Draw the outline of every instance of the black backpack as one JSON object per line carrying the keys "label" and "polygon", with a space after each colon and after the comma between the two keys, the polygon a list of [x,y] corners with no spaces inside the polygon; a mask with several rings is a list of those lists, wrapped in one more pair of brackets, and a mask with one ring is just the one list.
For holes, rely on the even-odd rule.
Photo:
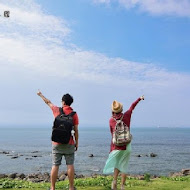
{"label": "black backpack", "polygon": [[74,128],[73,123],[73,115],[77,112],[71,112],[70,114],[66,115],[63,110],[63,108],[59,108],[60,114],[55,119],[53,124],[51,140],[55,142],[61,143],[64,144],[68,144],[71,136],[71,132],[73,129]]}

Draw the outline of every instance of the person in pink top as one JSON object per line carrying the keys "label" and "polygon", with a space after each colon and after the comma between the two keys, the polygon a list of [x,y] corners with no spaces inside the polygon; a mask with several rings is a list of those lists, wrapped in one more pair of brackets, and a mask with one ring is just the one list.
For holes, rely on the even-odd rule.
{"label": "person in pink top", "polygon": [[[120,172],[121,174],[121,190],[124,190],[125,188],[124,186],[126,181],[126,177],[128,165],[129,160],[131,151],[131,142],[125,145],[120,146],[116,146],[111,139],[110,153],[105,165],[103,172],[105,174],[114,174],[114,178],[112,182],[111,187],[112,190],[116,190],[117,188],[117,179]],[[132,112],[138,103],[142,100],[144,100],[144,96],[142,96],[136,100],[130,107],[127,111],[123,113],[123,105],[117,101],[113,101],[112,106],[111,104],[112,112],[112,116],[109,121],[111,135],[113,140],[113,134],[115,130],[116,122],[116,120],[122,120],[128,127],[130,130],[130,123]]]}
{"label": "person in pink top", "polygon": [[[78,136],[79,138],[78,129],[79,121],[77,113],[76,113],[72,116],[73,118],[74,134],[72,135],[71,136],[68,144],[63,144],[56,142],[52,142],[52,161],[51,180],[51,189],[49,190],[55,190],[55,186],[57,179],[59,168],[61,164],[62,158],[64,155],[66,161],[68,177],[69,179],[69,190],[77,190],[74,186],[74,154],[76,150],[77,152],[78,146]],[[62,106],[63,112],[67,115],[73,112],[73,110],[70,106],[73,102],[73,97],[69,94],[65,94],[62,98]],[[61,114],[60,112],[60,108],[51,103],[51,101],[44,97],[44,96],[40,91],[36,94],[42,98],[42,99],[51,109],[55,118]]]}

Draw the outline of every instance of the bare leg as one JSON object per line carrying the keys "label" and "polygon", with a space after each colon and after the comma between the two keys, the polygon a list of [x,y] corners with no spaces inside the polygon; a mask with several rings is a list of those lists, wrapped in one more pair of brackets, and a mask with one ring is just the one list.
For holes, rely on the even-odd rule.
{"label": "bare leg", "polygon": [[112,189],[115,190],[117,189],[117,179],[120,171],[116,168],[114,168],[114,179],[112,183]]}
{"label": "bare leg", "polygon": [[121,175],[121,190],[124,190],[125,186],[126,178],[127,175],[123,173]]}
{"label": "bare leg", "polygon": [[51,176],[51,190],[55,190],[55,182],[56,184],[58,174],[59,166],[54,165],[53,167],[52,165]]}
{"label": "bare leg", "polygon": [[69,181],[69,190],[74,190],[74,165],[67,165],[67,170]]}

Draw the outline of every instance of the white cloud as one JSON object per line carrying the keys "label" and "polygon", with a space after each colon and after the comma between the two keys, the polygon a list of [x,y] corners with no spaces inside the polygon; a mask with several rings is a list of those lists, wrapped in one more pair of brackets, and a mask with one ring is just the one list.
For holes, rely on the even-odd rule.
{"label": "white cloud", "polygon": [[[6,62],[13,67],[24,67],[37,72],[42,72],[46,75],[53,73],[61,78],[71,75],[77,79],[88,80],[101,83],[115,80],[113,83],[129,84],[131,85],[145,83],[149,85],[167,86],[172,81],[185,76],[175,73],[168,72],[151,64],[133,62],[118,58],[110,58],[96,52],[81,50],[81,48],[69,46],[65,41],[69,38],[70,30],[62,19],[44,13],[41,8],[32,1],[23,1],[23,6],[19,6],[18,1],[10,1],[9,4],[4,0],[4,4],[0,3],[0,8],[4,10],[7,9],[11,11],[11,19],[7,18],[1,19],[0,28],[1,33],[0,38],[1,41],[0,46],[0,59],[1,63]],[[140,1],[136,0],[135,1],[131,1],[134,5]],[[123,0],[122,3],[129,2]]]}
{"label": "white cloud", "polygon": [[[156,15],[167,15],[183,17],[190,17],[190,1],[188,0],[147,0],[110,0],[109,2],[105,2],[106,4],[114,2],[118,2],[118,3],[126,8],[126,9],[137,8],[141,11],[151,13],[149,14]],[[104,3],[104,2],[100,0],[96,0],[96,3]]]}
{"label": "white cloud", "polygon": [[94,3],[103,3],[108,4],[112,1],[110,0],[93,0]]}
{"label": "white cloud", "polygon": [[56,40],[61,41],[57,39],[62,39],[66,36],[71,32],[67,25],[66,21],[63,20],[51,15],[45,14],[40,7],[31,0],[23,0],[21,4],[19,1],[10,0],[8,1],[2,0],[0,3],[0,9],[3,13],[4,10],[9,10],[10,12],[10,16],[9,18],[5,18],[1,17],[0,28],[0,32],[6,34],[7,37],[9,33],[12,37],[15,35],[15,37],[20,36],[24,36],[33,39],[37,38],[39,41],[39,39],[43,41],[46,40],[46,42],[54,40],[53,41],[55,42]]}
{"label": "white cloud", "polygon": [[[1,1],[0,6],[0,10],[6,9],[11,11],[11,18],[1,18],[0,27],[0,79],[5,91],[8,83],[10,90],[14,89],[14,96],[18,93],[18,97],[26,104],[27,100],[20,98],[21,94],[26,93],[26,88],[30,91],[31,85],[36,86],[32,81],[24,81],[20,71],[24,71],[26,76],[33,73],[33,78],[37,76],[44,80],[47,84],[52,81],[47,76],[54,76],[53,80],[63,81],[68,78],[75,81],[79,84],[78,91],[85,97],[81,110],[85,108],[88,109],[88,105],[84,105],[89,98],[89,94],[91,94],[91,98],[99,96],[102,94],[106,97],[103,104],[110,105],[111,99],[116,95],[124,99],[126,95],[121,92],[130,92],[131,96],[146,92],[145,93],[150,102],[147,110],[142,113],[149,115],[143,120],[148,120],[151,116],[151,121],[156,122],[161,118],[156,118],[154,105],[158,106],[156,110],[162,110],[161,104],[166,104],[169,106],[174,106],[170,117],[173,118],[173,115],[180,115],[181,110],[175,108],[182,108],[185,113],[179,117],[186,125],[188,122],[185,116],[188,109],[188,103],[183,102],[189,95],[188,86],[190,82],[190,76],[179,73],[173,73],[161,68],[157,67],[152,64],[133,62],[119,58],[111,58],[97,52],[80,49],[79,47],[70,45],[68,39],[72,33],[66,21],[46,13],[37,5],[32,1],[24,0],[20,7],[19,1]],[[105,114],[107,107],[100,112],[100,124],[105,118]],[[96,101],[92,103],[90,98],[89,102],[95,107],[99,106]],[[103,86],[99,92],[97,85],[100,84]],[[174,94],[180,97],[175,102]],[[25,89],[22,89],[21,81],[24,85]],[[14,107],[15,109],[21,105],[20,104]],[[167,122],[169,117],[162,122]],[[161,116],[165,116],[165,112],[162,113]],[[93,116],[96,111],[92,110]],[[19,88],[20,92],[15,91]],[[182,107],[185,103],[186,108]],[[23,19],[23,10],[25,17]],[[33,97],[29,96],[31,101]],[[5,95],[5,99],[9,97]],[[179,103],[179,100],[184,103]],[[18,102],[14,101],[15,105]],[[155,103],[159,100],[158,104]]]}

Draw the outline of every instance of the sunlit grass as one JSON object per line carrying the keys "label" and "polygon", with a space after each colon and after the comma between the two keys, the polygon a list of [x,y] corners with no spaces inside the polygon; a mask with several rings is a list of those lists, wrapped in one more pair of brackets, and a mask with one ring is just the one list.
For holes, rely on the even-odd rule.
{"label": "sunlit grass", "polygon": [[[126,190],[128,189],[133,190],[190,190],[190,176],[186,176],[188,177],[179,177],[171,178],[163,177],[154,179],[146,180],[140,180],[133,178],[128,178],[126,182]],[[75,185],[77,188],[77,190],[110,190],[111,182],[113,178],[109,176],[106,177],[102,176],[96,176],[98,177],[88,178],[76,179],[75,181]],[[35,183],[24,181],[15,180],[7,179],[0,179],[0,189],[13,190],[11,189],[27,190],[31,189],[40,190],[45,190],[49,188],[50,187],[50,183]],[[68,189],[68,182],[67,180],[65,181],[57,182],[56,187],[56,189]],[[120,189],[120,178],[118,181],[118,189]]]}

